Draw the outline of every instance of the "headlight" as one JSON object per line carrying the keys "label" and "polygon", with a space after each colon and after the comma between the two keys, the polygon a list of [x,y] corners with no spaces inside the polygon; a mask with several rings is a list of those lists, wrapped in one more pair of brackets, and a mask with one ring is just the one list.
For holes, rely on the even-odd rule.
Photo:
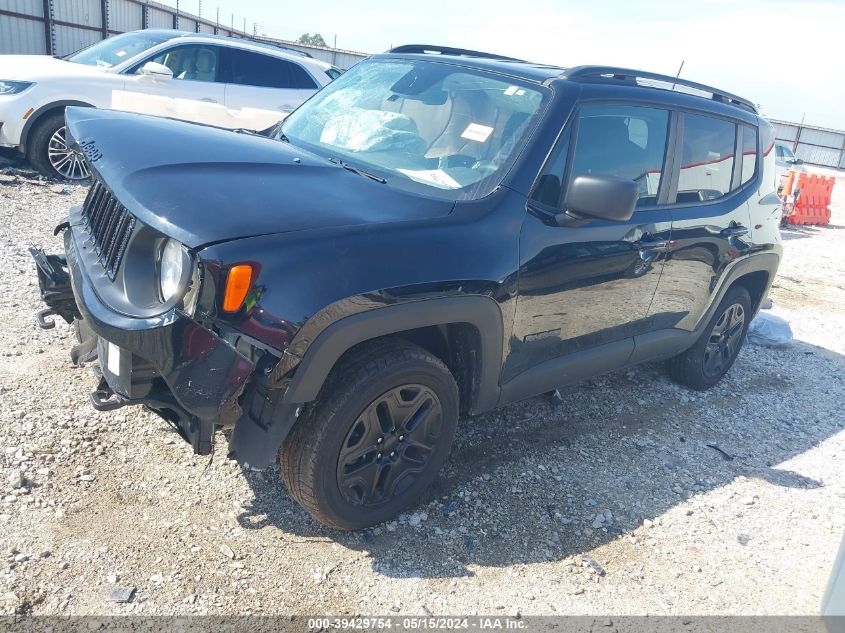
{"label": "headlight", "polygon": [[187,257],[180,243],[172,239],[167,239],[162,247],[159,262],[159,277],[160,293],[163,301],[167,302],[180,291],[184,283],[184,276]]}
{"label": "headlight", "polygon": [[20,93],[34,85],[32,82],[0,80],[0,95],[12,95]]}

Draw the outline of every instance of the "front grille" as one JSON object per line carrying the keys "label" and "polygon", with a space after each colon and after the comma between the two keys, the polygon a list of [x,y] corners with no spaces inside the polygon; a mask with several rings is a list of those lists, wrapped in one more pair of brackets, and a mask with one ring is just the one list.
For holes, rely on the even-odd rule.
{"label": "front grille", "polygon": [[130,238],[136,219],[114,196],[102,183],[96,180],[88,193],[82,209],[82,217],[96,254],[110,279],[114,279]]}

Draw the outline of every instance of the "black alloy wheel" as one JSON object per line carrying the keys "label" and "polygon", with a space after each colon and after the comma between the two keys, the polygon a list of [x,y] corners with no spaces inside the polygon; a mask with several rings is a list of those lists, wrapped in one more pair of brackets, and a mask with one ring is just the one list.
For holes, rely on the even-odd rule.
{"label": "black alloy wheel", "polygon": [[724,310],[711,331],[708,341],[705,347],[703,358],[703,369],[705,376],[710,377],[720,376],[732,363],[741,347],[745,323],[745,309],[741,303],[734,303]]}
{"label": "black alloy wheel", "polygon": [[407,384],[395,388],[380,396],[367,407],[352,426],[342,445],[337,466],[337,483],[345,499],[354,505],[377,506],[405,493],[424,470],[437,444],[443,422],[442,407],[438,398],[429,388],[418,384]]}
{"label": "black alloy wheel", "polygon": [[459,393],[455,379],[443,361],[424,349],[398,337],[364,344],[344,357],[331,372],[316,400],[307,406],[283,444],[280,456],[281,475],[292,498],[325,526],[349,530],[362,529],[388,520],[417,503],[448,459],[455,434],[459,412]]}
{"label": "black alloy wheel", "polygon": [[752,311],[752,303],[750,294],[745,286],[735,285],[729,289],[698,337],[691,347],[666,361],[667,373],[676,382],[696,390],[706,390],[716,385],[731,368],[738,356],[745,339]]}

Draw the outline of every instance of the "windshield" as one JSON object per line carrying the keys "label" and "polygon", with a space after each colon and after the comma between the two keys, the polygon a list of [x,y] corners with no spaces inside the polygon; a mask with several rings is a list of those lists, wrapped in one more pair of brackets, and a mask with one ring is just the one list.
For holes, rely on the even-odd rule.
{"label": "windshield", "polygon": [[68,61],[91,66],[106,67],[111,67],[126,61],[147,50],[172,38],[172,35],[159,33],[155,34],[141,31],[137,32],[121,34],[97,43],[67,57]]}
{"label": "windshield", "polygon": [[499,183],[543,103],[546,91],[533,84],[445,63],[403,60],[371,60],[357,64],[292,113],[281,125],[279,137],[328,157],[336,158],[386,179],[388,185],[449,199],[474,199],[489,194]]}

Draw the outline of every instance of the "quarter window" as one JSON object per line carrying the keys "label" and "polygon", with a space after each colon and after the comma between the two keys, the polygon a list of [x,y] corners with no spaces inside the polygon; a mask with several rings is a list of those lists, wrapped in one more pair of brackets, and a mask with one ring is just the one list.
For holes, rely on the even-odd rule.
{"label": "quarter window", "polygon": [[645,107],[621,105],[585,106],[579,115],[576,145],[573,157],[570,180],[582,175],[608,175],[634,180],[639,186],[640,192],[637,207],[655,205],[662,177],[666,148],[669,114],[667,110]]}
{"label": "quarter window", "polygon": [[741,128],[742,132],[742,173],[741,184],[745,184],[753,178],[756,169],[757,153],[757,136],[756,129],[742,124]]}
{"label": "quarter window", "polygon": [[302,67],[296,64],[280,58],[235,48],[226,50],[228,83],[249,86],[282,89],[316,89],[317,85]]}
{"label": "quarter window", "polygon": [[562,185],[567,158],[568,158],[571,135],[568,131],[559,142],[547,163],[542,174],[538,179],[531,197],[542,204],[551,207],[559,207],[561,201]]}
{"label": "quarter window", "polygon": [[[171,48],[148,60],[167,66],[173,73],[173,79],[213,82],[217,81],[217,74],[219,63],[218,47],[207,46],[183,45]],[[135,72],[140,72],[140,66]]]}
{"label": "quarter window", "polygon": [[676,202],[681,203],[708,201],[718,199],[730,192],[734,163],[734,156],[737,126],[729,121],[707,116],[692,114],[684,114],[683,147]]}

